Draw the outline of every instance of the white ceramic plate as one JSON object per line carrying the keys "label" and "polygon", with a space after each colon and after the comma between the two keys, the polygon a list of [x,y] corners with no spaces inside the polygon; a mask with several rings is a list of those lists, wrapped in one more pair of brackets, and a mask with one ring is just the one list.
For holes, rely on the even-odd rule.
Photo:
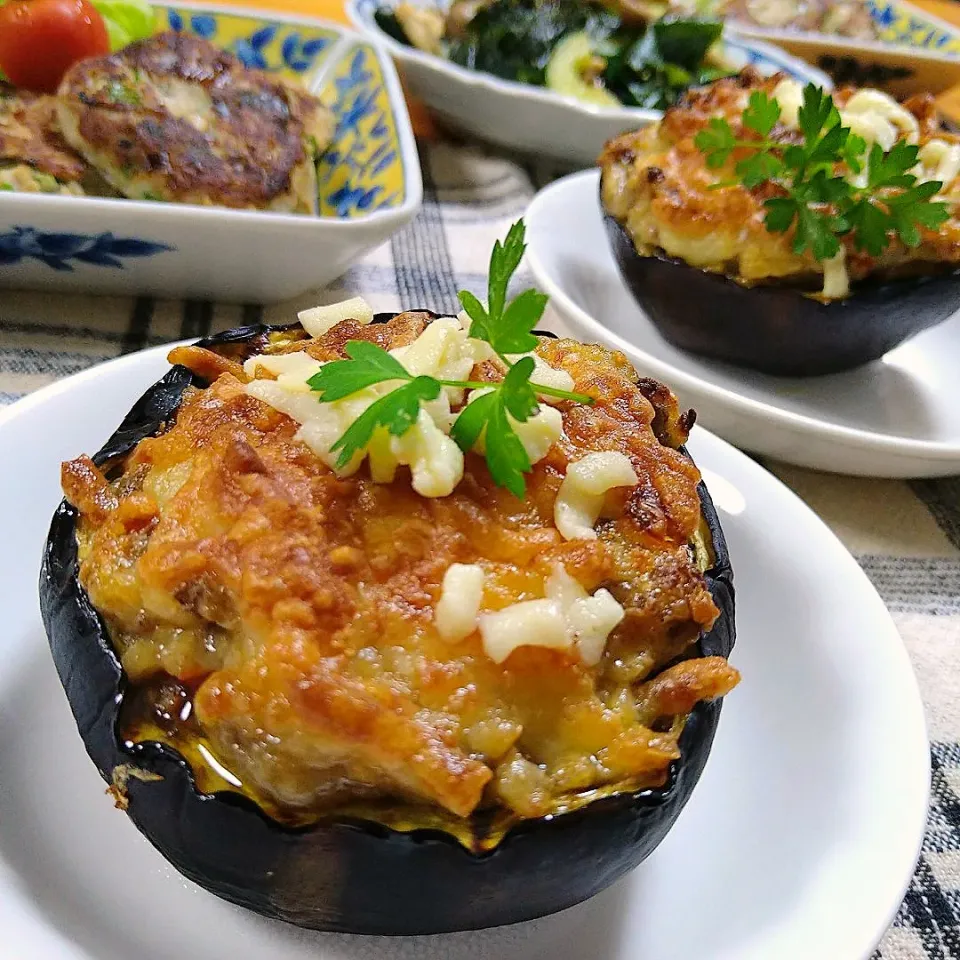
{"label": "white ceramic plate", "polygon": [[[661,111],[627,107],[609,108],[595,106],[541,87],[501,79],[487,72],[468,70],[440,56],[428,54],[397,42],[381,30],[373,18],[378,6],[393,6],[397,0],[347,0],[346,9],[355,26],[374,42],[382,44],[399,63],[409,91],[452,126],[506,148],[567,161],[582,166],[592,166],[606,141],[619,133],[655,122],[662,116]],[[810,81],[830,89],[833,85],[825,73],[770,44],[727,34],[724,39],[724,56],[734,69],[753,64],[763,75],[783,71],[805,82]],[[450,0],[411,0],[415,5],[446,8]]]}
{"label": "white ceramic plate", "polygon": [[5,960],[170,960],[172,956],[210,960],[802,960],[865,960],[891,920],[912,872],[926,817],[929,769],[922,707],[905,649],[881,601],[855,562],[816,516],[769,474],[729,446],[698,428],[690,443],[719,509],[736,571],[738,639],[733,658],[744,677],[726,702],[713,752],[701,781],[673,831],[645,864],[599,897],[548,919],[484,932],[395,940],[309,933],[260,918],[221,901],[176,874],[111,803],[80,742],[51,660],[38,613],[36,584],[41,548],[58,494],[59,461],[98,448],[142,391],[165,371],[164,347],[106,363],[48,388],[0,413],[0,581],[4,596],[0,659],[0,952]]}
{"label": "white ceramic plate", "polygon": [[699,422],[739,447],[816,469],[871,476],[904,477],[939,476],[960,472],[960,422],[956,400],[957,371],[960,367],[960,315],[900,346],[879,361],[851,372],[813,378],[776,378],[697,357],[666,342],[638,306],[622,281],[603,227],[598,196],[599,172],[589,171],[559,180],[536,195],[526,214],[530,266],[539,285],[551,298],[551,302],[578,339],[603,341],[623,351],[641,372],[666,382],[685,404],[695,407]]}
{"label": "white ceramic plate", "polygon": [[356,259],[383,242],[414,217],[422,202],[422,177],[404,96],[390,58],[343,26],[305,17],[291,17],[246,7],[156,4],[157,30],[173,29],[198,35],[237,55],[246,65],[301,82],[328,103],[338,120],[332,145],[318,165],[320,216],[237,210],[218,207],[129,200],[3,192],[0,196],[0,286],[100,293],[267,303],[291,298],[335,279]]}

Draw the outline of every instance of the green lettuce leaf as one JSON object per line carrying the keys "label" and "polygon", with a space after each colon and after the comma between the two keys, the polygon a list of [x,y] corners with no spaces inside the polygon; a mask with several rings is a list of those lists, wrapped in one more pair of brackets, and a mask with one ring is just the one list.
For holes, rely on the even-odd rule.
{"label": "green lettuce leaf", "polygon": [[133,42],[152,36],[155,31],[155,14],[153,8],[144,0],[91,0],[104,20],[108,33],[111,50],[115,51]]}

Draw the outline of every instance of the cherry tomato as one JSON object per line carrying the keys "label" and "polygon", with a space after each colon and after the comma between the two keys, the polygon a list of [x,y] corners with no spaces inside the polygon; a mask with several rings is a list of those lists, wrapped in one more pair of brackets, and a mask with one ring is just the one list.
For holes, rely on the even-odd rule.
{"label": "cherry tomato", "polygon": [[89,0],[12,0],[0,7],[0,69],[15,86],[42,93],[54,93],[65,72],[76,62],[87,57],[103,55],[109,52],[108,33],[102,17]]}

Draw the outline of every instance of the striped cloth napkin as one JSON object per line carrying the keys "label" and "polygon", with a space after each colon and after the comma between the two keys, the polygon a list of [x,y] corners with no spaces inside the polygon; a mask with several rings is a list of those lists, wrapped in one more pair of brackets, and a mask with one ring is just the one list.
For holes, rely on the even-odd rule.
{"label": "striped cloth napkin", "polygon": [[[349,271],[336,285],[277,306],[215,305],[207,302],[85,297],[29,292],[0,292],[0,403],[9,403],[51,382],[109,358],[173,340],[199,336],[246,323],[291,321],[299,309],[361,293],[378,310],[420,306],[446,313],[456,312],[458,288],[483,293],[490,248],[509,223],[522,214],[535,189],[557,172],[539,164],[527,165],[443,141],[420,145],[425,189],[424,209],[414,223]],[[765,465],[805,500],[827,523],[857,558],[891,611],[908,648],[922,690],[932,742],[933,790],[927,835],[915,877],[897,917],[874,957],[884,960],[960,960],[960,664],[960,477],[912,483],[825,475],[770,461]],[[563,331],[555,315],[544,325]]]}

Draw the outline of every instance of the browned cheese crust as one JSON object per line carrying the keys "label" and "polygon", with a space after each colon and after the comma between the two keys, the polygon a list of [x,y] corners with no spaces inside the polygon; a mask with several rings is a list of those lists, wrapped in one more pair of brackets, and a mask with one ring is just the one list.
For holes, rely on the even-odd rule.
{"label": "browned cheese crust", "polygon": [[321,150],[329,143],[335,125],[331,114],[316,98],[265,73],[246,69],[236,57],[197,37],[170,31],[131,45],[107,57],[82,60],[69,70],[59,88],[59,120],[65,136],[112,185],[128,197],[296,212],[316,212],[314,145]]}
{"label": "browned cheese crust", "polygon": [[[425,498],[414,493],[405,467],[392,484],[374,484],[365,470],[340,480],[295,436],[298,424],[243,391],[243,369],[214,361],[201,348],[180,349],[175,359],[219,378],[209,388],[189,391],[170,430],[137,446],[119,479],[109,483],[86,457],[63,465],[64,491],[80,511],[81,581],[107,623],[130,680],[150,706],[128,723],[127,736],[167,739],[189,753],[189,737],[198,736],[251,796],[288,820],[364,798],[405,798],[462,817],[488,804],[524,817],[543,815],[603,785],[645,786],[662,783],[676,751],[683,718],[698,700],[727,693],[739,676],[722,658],[689,659],[661,670],[683,655],[718,615],[690,546],[701,524],[697,469],[684,454],[659,441],[651,426],[675,443],[686,438],[687,423],[666,387],[638,379],[623,354],[569,340],[541,340],[539,355],[573,375],[577,389],[600,398],[594,406],[564,405],[564,436],[534,468],[523,502],[493,485],[484,459],[470,453],[462,482],[446,498]],[[605,586],[627,610],[598,666],[587,667],[570,651],[520,646],[500,665],[487,658],[478,632],[456,645],[440,639],[433,616],[445,571],[454,562],[483,564],[485,610],[544,595],[544,582],[558,562],[590,592]],[[625,452],[640,478],[636,487],[610,491],[595,540],[564,541],[553,524],[554,501],[568,464],[589,451]],[[411,342],[425,327],[425,315],[410,313],[383,325],[340,324],[322,338],[280,346],[326,360],[342,357],[346,341],[365,338],[390,349]],[[473,378],[493,375],[478,365]]]}
{"label": "browned cheese crust", "polygon": [[15,89],[0,83],[0,167],[8,168],[21,165],[54,178],[61,184],[79,184],[88,168],[86,163],[64,140],[57,130],[54,98]]}
{"label": "browned cheese crust", "polygon": [[[725,117],[737,139],[757,139],[757,135],[743,125],[742,116],[752,90],[762,90],[771,95],[783,75],[764,78],[749,68],[736,77],[722,79],[702,89],[692,89],[655,124],[610,140],[598,160],[602,171],[602,201],[604,208],[625,226],[642,256],[660,252],[750,283],[775,278],[816,282],[823,269],[808,251],[799,256],[792,251],[793,230],[785,234],[770,233],[764,226],[764,200],[783,193],[777,186],[765,183],[751,191],[736,182],[735,164],[750,152],[743,148],[733,151],[728,163],[719,169],[708,169],[704,154],[695,146],[695,137],[715,117]],[[895,238],[879,258],[855,249],[851,236],[844,238],[847,270],[852,281],[882,270],[894,274],[922,264],[960,263],[960,222],[953,216],[937,230],[921,229],[921,246],[911,250]],[[902,104],[918,119],[920,146],[935,138],[955,145],[960,139],[940,127],[931,96],[919,94]],[[802,143],[801,133],[779,122],[770,138],[783,144]],[[847,86],[832,94],[841,109],[856,90]],[[957,179],[944,186],[948,197],[959,189]]]}

